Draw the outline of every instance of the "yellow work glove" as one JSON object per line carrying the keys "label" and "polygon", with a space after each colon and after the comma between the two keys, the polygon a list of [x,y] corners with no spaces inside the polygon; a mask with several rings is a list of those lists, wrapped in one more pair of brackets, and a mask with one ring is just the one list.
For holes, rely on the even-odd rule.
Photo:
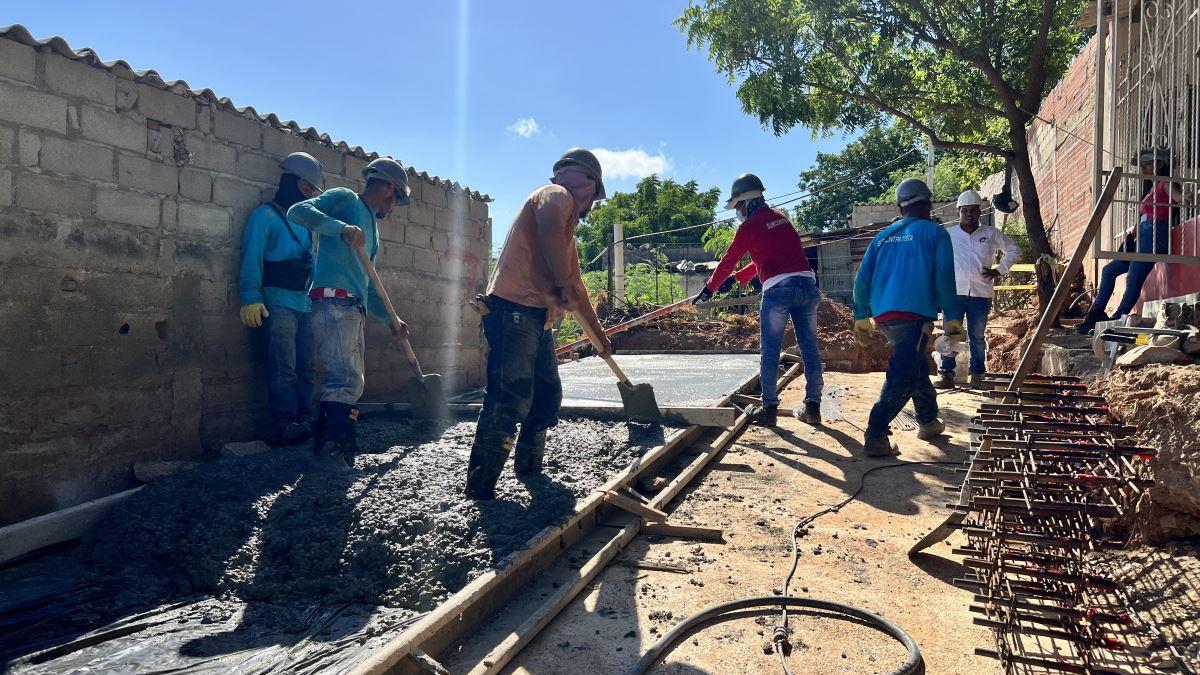
{"label": "yellow work glove", "polygon": [[252,328],[261,327],[263,319],[269,316],[268,311],[263,303],[253,303],[241,307],[239,312],[241,320],[245,326]]}
{"label": "yellow work glove", "polygon": [[853,330],[858,343],[865,348],[869,348],[874,331],[874,324],[870,318],[865,318],[854,321]]}
{"label": "yellow work glove", "polygon": [[949,320],[945,322],[944,334],[948,340],[959,342],[967,340],[967,335],[965,331],[961,320]]}

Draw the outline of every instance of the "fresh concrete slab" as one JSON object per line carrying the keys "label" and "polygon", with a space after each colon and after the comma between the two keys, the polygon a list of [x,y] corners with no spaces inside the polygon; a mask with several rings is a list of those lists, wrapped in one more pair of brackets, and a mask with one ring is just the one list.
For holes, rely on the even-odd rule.
{"label": "fresh concrete slab", "polygon": [[[633,383],[647,383],[653,386],[657,402],[661,406],[707,406],[732,391],[758,371],[758,354],[647,354],[625,355],[617,353],[615,359]],[[588,357],[578,361],[563,364],[559,370],[564,392],[564,406],[622,406],[615,376],[603,361],[596,357]]]}

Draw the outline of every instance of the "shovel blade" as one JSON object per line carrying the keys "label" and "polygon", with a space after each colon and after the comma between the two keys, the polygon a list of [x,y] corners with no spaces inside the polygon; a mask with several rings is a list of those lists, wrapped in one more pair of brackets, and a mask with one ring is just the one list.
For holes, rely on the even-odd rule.
{"label": "shovel blade", "polygon": [[641,420],[656,421],[663,419],[657,403],[652,386],[646,383],[642,383],[634,385],[627,382],[618,382],[618,388],[620,392],[625,413],[632,418]]}
{"label": "shovel blade", "polygon": [[441,374],[426,374],[420,378],[414,377],[407,379],[405,387],[406,397],[410,403],[413,416],[418,418],[433,419],[443,419],[449,416],[448,406],[444,392]]}

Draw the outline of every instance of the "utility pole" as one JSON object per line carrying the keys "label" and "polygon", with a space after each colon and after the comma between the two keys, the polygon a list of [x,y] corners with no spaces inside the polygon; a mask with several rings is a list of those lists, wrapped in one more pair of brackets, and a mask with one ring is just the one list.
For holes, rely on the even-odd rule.
{"label": "utility pole", "polygon": [[608,238],[608,245],[606,258],[607,268],[607,281],[606,285],[608,310],[611,313],[614,308],[614,254],[613,239],[611,235]]}
{"label": "utility pole", "polygon": [[614,244],[612,257],[614,269],[613,274],[614,282],[613,286],[614,296],[624,307],[626,305],[625,282],[625,248],[623,228],[623,222],[615,221],[613,228],[613,240]]}

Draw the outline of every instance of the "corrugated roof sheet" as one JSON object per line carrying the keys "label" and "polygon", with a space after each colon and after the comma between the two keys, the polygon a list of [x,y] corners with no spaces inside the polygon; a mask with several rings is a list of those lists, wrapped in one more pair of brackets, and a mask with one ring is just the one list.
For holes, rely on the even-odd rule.
{"label": "corrugated roof sheet", "polygon": [[[41,50],[48,50],[67,58],[105,70],[119,77],[189,97],[248,118],[267,123],[276,128],[288,129],[304,138],[322,143],[340,151],[368,160],[379,157],[378,153],[368,151],[359,146],[350,147],[345,141],[335,141],[328,135],[312,127],[303,127],[294,120],[283,120],[273,113],[261,114],[250,106],[236,107],[228,97],[220,97],[210,89],[195,90],[184,80],[165,81],[155,70],[136,70],[124,60],[103,61],[95,51],[90,48],[73,49],[63,37],[55,36],[41,40],[34,38],[26,28],[19,24],[0,26],[0,37]],[[409,166],[410,173],[445,187],[467,192],[477,200],[492,201],[491,197],[461,185],[456,182],[430,175],[426,172],[418,172]]]}

